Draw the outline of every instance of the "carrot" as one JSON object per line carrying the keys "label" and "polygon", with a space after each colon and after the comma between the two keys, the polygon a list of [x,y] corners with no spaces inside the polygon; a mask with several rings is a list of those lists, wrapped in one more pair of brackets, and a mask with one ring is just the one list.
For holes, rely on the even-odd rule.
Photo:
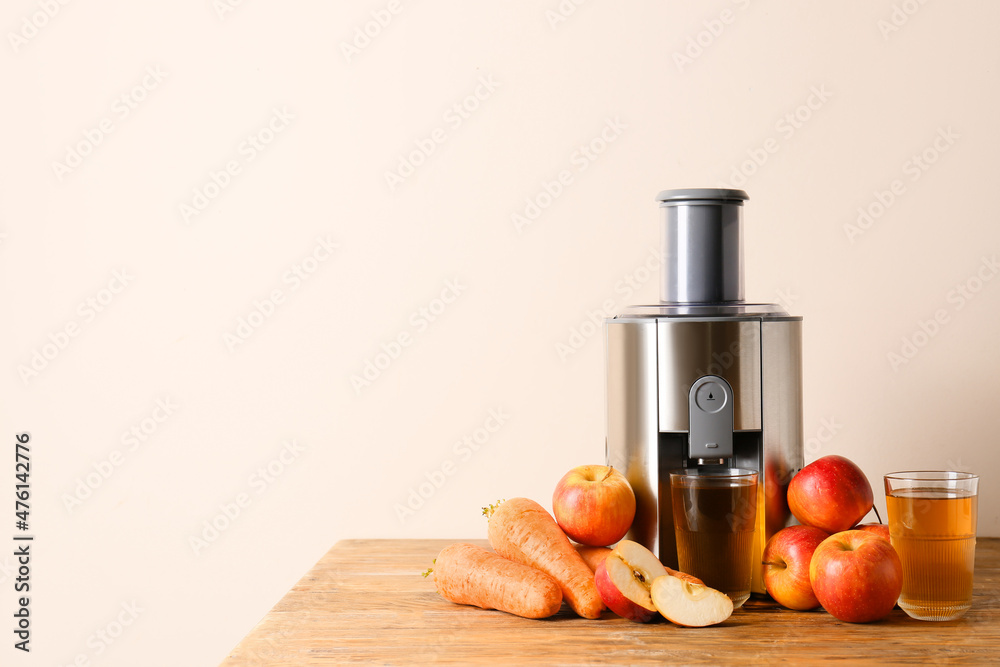
{"label": "carrot", "polygon": [[499,505],[489,517],[488,534],[490,544],[497,553],[513,561],[536,568],[549,575],[558,583],[564,599],[579,616],[592,619],[599,618],[604,606],[594,583],[594,574],[549,513],[537,503],[525,498],[513,498]]}
{"label": "carrot", "polygon": [[573,546],[581,556],[585,562],[592,571],[596,572],[598,565],[605,560],[612,551],[612,549],[607,547],[598,547],[578,544]]}
{"label": "carrot", "polygon": [[436,588],[442,597],[454,603],[471,605],[486,609],[496,609],[527,618],[546,618],[556,613],[561,607],[562,595],[558,585],[550,576],[533,568],[511,561],[484,548],[468,544],[459,543],[445,547],[436,558],[433,571]]}

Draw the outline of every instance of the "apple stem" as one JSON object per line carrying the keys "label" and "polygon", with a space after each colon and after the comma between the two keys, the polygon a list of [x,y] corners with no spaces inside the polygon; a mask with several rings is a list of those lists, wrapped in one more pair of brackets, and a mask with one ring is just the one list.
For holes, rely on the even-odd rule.
{"label": "apple stem", "polygon": [[879,524],[883,524],[883,523],[877,509],[877,507],[873,506],[873,509],[875,513],[878,520]]}
{"label": "apple stem", "polygon": [[610,477],[613,472],[613,466],[607,466],[607,472],[604,477],[599,481],[603,481],[602,482],[606,480]]}

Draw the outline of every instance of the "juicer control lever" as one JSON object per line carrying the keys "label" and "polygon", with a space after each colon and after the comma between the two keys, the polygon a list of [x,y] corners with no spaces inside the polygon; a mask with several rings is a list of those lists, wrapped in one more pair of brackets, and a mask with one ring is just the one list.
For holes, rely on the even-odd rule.
{"label": "juicer control lever", "polygon": [[721,377],[709,375],[696,379],[689,392],[689,459],[721,461],[733,456],[733,391],[728,382]]}

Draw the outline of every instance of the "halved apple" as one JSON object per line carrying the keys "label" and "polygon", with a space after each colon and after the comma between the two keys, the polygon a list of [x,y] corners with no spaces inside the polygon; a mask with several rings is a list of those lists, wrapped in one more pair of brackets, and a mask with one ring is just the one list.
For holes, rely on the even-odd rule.
{"label": "halved apple", "polygon": [[653,580],[650,591],[651,599],[659,613],[668,620],[678,625],[692,627],[701,627],[717,624],[729,618],[734,610],[732,600],[725,594],[715,589],[671,575],[664,575]]}
{"label": "halved apple", "polygon": [[623,539],[610,554],[599,564],[595,573],[595,584],[602,599],[606,606],[618,615],[633,621],[642,623],[650,621],[657,611],[650,593],[652,582],[657,578],[667,576],[667,571],[654,554],[638,543]]}

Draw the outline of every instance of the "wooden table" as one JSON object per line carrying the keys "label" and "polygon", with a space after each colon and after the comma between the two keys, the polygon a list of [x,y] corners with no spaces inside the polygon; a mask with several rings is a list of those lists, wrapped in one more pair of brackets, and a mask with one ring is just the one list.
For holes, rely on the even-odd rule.
{"label": "wooden table", "polygon": [[599,621],[577,618],[565,605],[557,615],[545,620],[528,620],[499,612],[452,604],[438,597],[432,579],[420,577],[441,548],[454,540],[348,540],[337,543],[285,596],[236,647],[221,665],[238,665],[423,664],[427,662],[564,665],[607,663],[632,664],[813,663],[836,659],[848,664],[909,664],[1000,663],[1000,539],[980,538],[977,549],[973,608],[961,619],[949,622],[923,622],[910,619],[897,607],[886,620],[861,626],[838,621],[824,611],[796,612],[781,608],[769,600],[752,598],[724,624],[707,628],[679,628],[661,619],[646,625],[633,623],[606,612]]}

